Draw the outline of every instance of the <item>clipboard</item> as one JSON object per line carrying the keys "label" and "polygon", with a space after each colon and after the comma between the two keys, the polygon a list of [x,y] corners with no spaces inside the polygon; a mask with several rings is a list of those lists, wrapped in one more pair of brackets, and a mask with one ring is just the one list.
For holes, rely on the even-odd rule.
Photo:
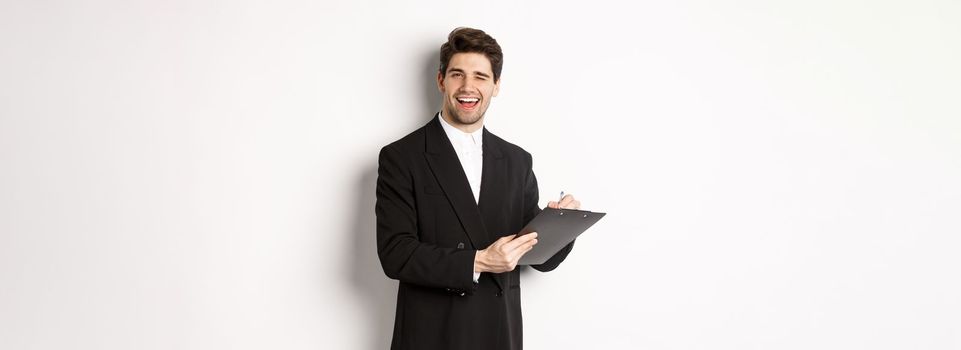
{"label": "clipboard", "polygon": [[606,215],[605,213],[568,209],[545,208],[518,233],[521,235],[536,231],[538,243],[518,261],[518,265],[535,265],[542,264]]}

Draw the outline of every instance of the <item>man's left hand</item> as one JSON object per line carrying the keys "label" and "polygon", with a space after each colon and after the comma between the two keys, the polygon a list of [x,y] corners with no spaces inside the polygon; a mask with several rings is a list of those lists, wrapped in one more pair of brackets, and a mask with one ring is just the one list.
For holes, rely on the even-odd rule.
{"label": "man's left hand", "polygon": [[561,198],[559,202],[555,201],[548,201],[548,208],[561,209],[580,209],[581,202],[577,201],[572,194],[567,194]]}

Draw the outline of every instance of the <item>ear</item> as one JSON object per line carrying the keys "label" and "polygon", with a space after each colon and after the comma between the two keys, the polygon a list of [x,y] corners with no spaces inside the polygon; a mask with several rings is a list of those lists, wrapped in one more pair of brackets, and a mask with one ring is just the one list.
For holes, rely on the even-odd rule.
{"label": "ear", "polygon": [[437,83],[438,89],[441,93],[445,93],[444,80],[444,76],[442,72],[438,72],[437,77]]}
{"label": "ear", "polygon": [[499,88],[502,77],[499,77],[497,81],[496,81],[494,85],[495,85],[493,92],[493,97],[495,97],[497,96],[499,92]]}

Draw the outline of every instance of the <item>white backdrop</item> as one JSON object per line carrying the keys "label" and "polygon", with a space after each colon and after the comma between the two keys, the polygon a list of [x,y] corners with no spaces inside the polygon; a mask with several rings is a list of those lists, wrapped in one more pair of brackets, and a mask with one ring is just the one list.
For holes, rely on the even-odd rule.
{"label": "white backdrop", "polygon": [[502,87],[488,114],[488,128],[533,153],[543,204],[563,190],[577,195],[588,209],[608,212],[556,272],[524,274],[525,344],[532,349],[961,349],[961,26],[961,3],[954,1],[704,1],[474,2],[270,1],[3,1],[0,7],[0,349],[385,349],[389,343],[397,284],[384,276],[375,255],[373,206],[377,150],[426,122],[439,105],[434,79],[437,49],[454,26],[478,26],[498,39],[506,53]]}

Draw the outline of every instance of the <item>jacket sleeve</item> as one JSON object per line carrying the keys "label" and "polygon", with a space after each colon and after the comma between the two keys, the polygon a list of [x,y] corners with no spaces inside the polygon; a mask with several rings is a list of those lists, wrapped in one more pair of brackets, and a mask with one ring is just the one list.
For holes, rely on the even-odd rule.
{"label": "jacket sleeve", "polygon": [[387,277],[408,283],[431,287],[446,288],[448,292],[462,293],[472,291],[475,286],[472,279],[475,250],[466,249],[445,248],[419,241],[413,182],[408,165],[404,162],[399,153],[390,146],[386,146],[380,151],[379,160],[375,210],[377,223],[376,229],[378,254],[383,269]]}
{"label": "jacket sleeve", "polygon": [[[524,222],[525,225],[536,217],[542,210],[538,207],[539,193],[539,189],[537,183],[536,177],[532,169],[532,158],[530,154],[526,154],[526,159],[527,173],[524,194],[524,203],[525,207]],[[573,248],[574,241],[572,241],[541,265],[530,265],[535,269],[542,272],[547,272],[556,269],[566,258]]]}

